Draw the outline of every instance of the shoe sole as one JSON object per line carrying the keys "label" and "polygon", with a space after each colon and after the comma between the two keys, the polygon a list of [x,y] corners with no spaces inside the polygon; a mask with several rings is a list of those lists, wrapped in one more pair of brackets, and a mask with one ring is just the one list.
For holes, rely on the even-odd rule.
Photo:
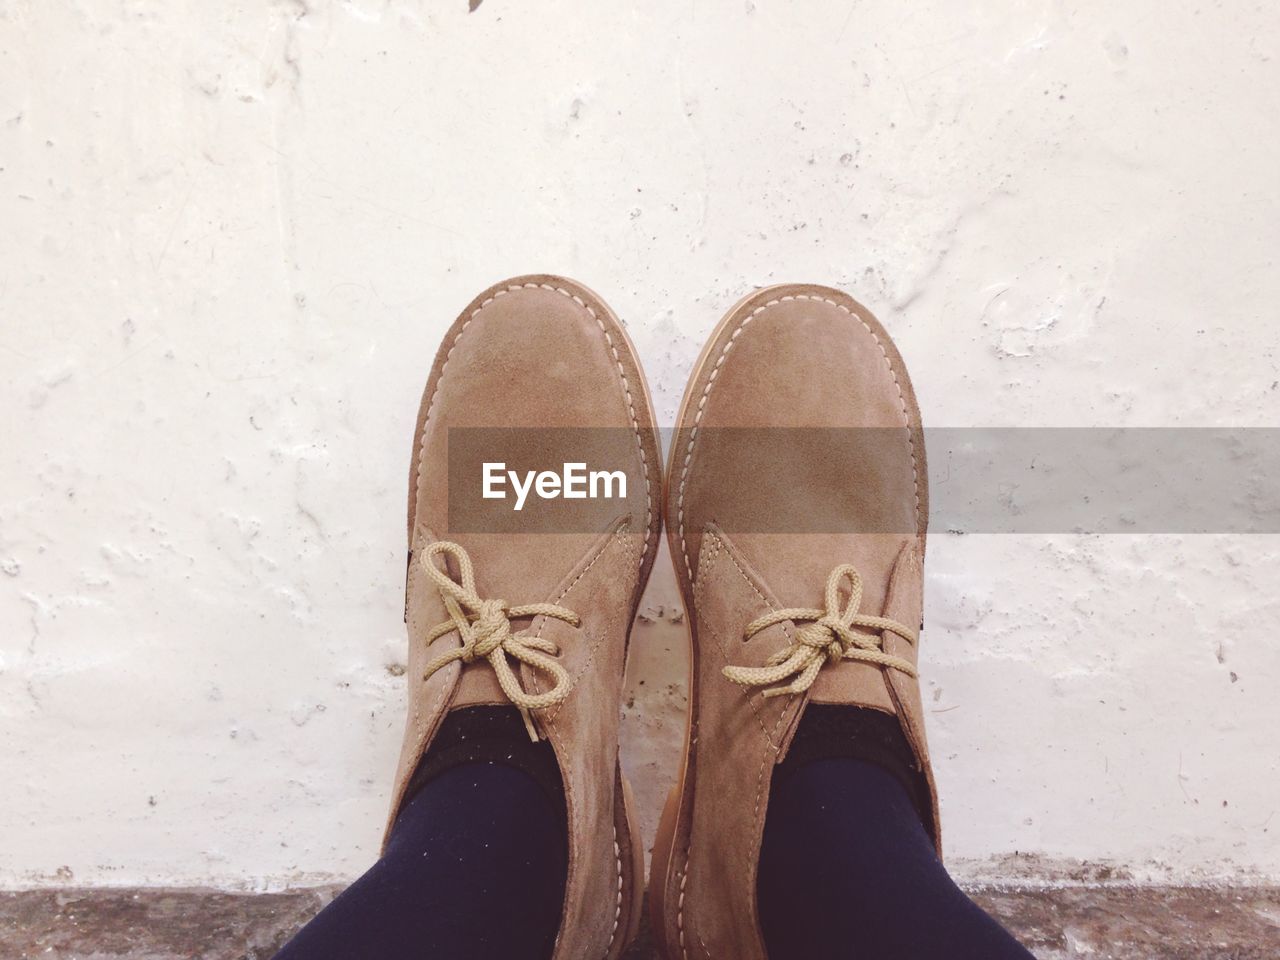
{"label": "shoe sole", "polygon": [[[700,681],[697,669],[697,621],[694,611],[693,584],[681,541],[678,493],[687,448],[686,433],[694,428],[695,402],[699,402],[721,354],[748,314],[766,303],[788,297],[816,297],[849,307],[881,343],[892,371],[897,378],[907,410],[908,425],[917,449],[923,449],[923,435],[919,410],[905,365],[892,339],[877,320],[863,306],[842,291],[815,284],[781,284],[760,289],[741,298],[720,321],[696,361],[679,410],[665,474],[664,509],[667,540],[684,605],[688,627],[687,648],[690,676],[683,759],[678,777],[666,801],[655,838],[649,884],[649,914],[654,941],[665,960],[688,960],[683,944],[668,944],[666,919],[671,906],[665,901],[676,857],[677,836],[682,808],[690,801],[692,743]],[[928,516],[928,474],[918,477],[921,504],[919,533],[923,538]]]}

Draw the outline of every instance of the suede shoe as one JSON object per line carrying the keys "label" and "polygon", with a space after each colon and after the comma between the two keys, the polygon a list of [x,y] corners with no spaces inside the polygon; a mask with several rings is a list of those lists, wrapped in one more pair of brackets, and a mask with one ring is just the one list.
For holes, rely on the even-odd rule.
{"label": "suede shoe", "polygon": [[916,667],[928,498],[924,448],[918,409],[902,358],[884,330],[867,310],[839,290],[801,284],[766,288],[742,300],[722,321],[691,374],[672,445],[666,502],[668,538],[690,622],[692,675],[686,754],[682,772],[661,820],[650,879],[653,930],[669,960],[764,960],[756,896],[758,863],[773,770],[783,759],[810,703],[869,709],[897,717],[932,836],[938,838],[936,793],[928,757]]}
{"label": "suede shoe", "polygon": [[[619,709],[627,644],[635,610],[654,558],[661,519],[658,437],[643,376],[622,324],[595,294],[568,279],[539,275],[511,279],[480,294],[452,324],[436,357],[420,407],[411,463],[408,509],[409,557],[406,591],[409,709],[387,832],[411,791],[446,717],[471,706],[506,707],[518,712],[530,736],[548,741],[554,751],[567,814],[568,872],[555,960],[619,957],[638,928],[643,880],[642,848],[618,760]],[[606,470],[625,487],[615,499],[569,500],[556,479],[516,507],[504,468],[519,466],[550,473],[577,461]],[[503,464],[492,478],[496,499],[484,493],[483,463]]]}

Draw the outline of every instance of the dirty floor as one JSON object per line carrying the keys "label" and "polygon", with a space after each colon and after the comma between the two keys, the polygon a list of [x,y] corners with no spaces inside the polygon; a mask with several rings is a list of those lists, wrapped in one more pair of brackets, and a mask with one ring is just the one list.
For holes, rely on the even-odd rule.
{"label": "dirty floor", "polygon": [[[268,960],[292,932],[333,897],[334,888],[315,888],[272,894],[232,894],[203,891],[135,890],[73,890],[0,893],[0,957],[28,960]],[[1008,926],[1042,960],[1273,960],[1280,955],[1280,888],[1205,889],[1106,886],[1036,890],[974,890],[975,899]],[[657,960],[646,931],[625,960]]]}

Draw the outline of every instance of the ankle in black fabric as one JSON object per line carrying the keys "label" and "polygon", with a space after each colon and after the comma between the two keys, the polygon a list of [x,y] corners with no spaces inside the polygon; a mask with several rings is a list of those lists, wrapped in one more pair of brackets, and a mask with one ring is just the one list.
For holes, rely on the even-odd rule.
{"label": "ankle in black fabric", "polygon": [[401,809],[405,808],[425,785],[445,771],[466,763],[483,762],[502,764],[520,769],[531,777],[562,812],[566,810],[563,786],[553,748],[548,741],[531,742],[518,711],[513,706],[467,706],[446,715],[437,735],[412,776]]}
{"label": "ankle in black fabric", "polygon": [[816,760],[843,758],[861,760],[874,763],[892,774],[905,788],[922,823],[928,828],[930,821],[928,788],[921,770],[895,716],[877,710],[840,705],[809,704],[784,761],[773,771],[773,790],[805,765]]}

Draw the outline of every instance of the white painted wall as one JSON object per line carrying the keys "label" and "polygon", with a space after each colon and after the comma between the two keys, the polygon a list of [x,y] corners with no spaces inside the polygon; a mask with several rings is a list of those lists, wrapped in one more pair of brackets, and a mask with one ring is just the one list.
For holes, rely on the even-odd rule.
{"label": "white painted wall", "polygon": [[[438,0],[183,0],[0,0],[0,680],[0,884],[117,883],[276,885],[355,875],[374,856],[401,724],[403,488],[416,401],[441,332],[475,291],[507,274],[560,271],[596,287],[631,325],[667,424],[702,340],[731,301],[757,284],[807,278],[844,286],[879,313],[908,359],[929,425],[1278,425],[1277,303],[1280,299],[1280,17],[1271,4],[1128,2],[659,0],[639,4]],[[930,543],[925,673],[950,849],[962,871],[1001,876],[1087,859],[1157,878],[1280,878],[1279,540],[1267,537],[938,537]],[[628,714],[628,765],[651,782],[668,766],[676,689],[662,717]],[[641,633],[639,672],[675,681],[678,671],[654,632]],[[666,785],[645,783],[648,807]],[[669,578],[651,602],[670,604]]]}

